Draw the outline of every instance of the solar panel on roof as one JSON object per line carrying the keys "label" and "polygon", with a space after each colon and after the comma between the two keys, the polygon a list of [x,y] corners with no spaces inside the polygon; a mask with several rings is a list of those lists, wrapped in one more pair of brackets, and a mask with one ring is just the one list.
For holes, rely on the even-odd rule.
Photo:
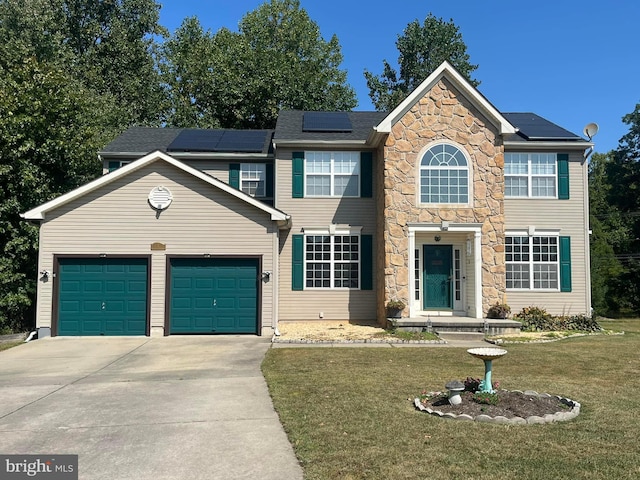
{"label": "solar panel on roof", "polygon": [[263,130],[225,130],[216,148],[216,151],[227,152],[261,152],[265,144],[268,132]]}
{"label": "solar panel on roof", "polygon": [[190,151],[201,152],[214,151],[222,136],[223,132],[224,131],[218,130],[185,129],[179,134],[167,148],[168,152],[174,151],[175,152],[186,152]]}
{"label": "solar panel on roof", "polygon": [[167,152],[240,152],[245,153],[262,152],[266,142],[269,131],[261,130],[215,130],[189,129],[181,132],[167,148]]}
{"label": "solar panel on roof", "polygon": [[303,131],[312,132],[352,132],[352,125],[347,112],[304,112],[303,117]]}
{"label": "solar panel on roof", "polygon": [[505,113],[504,115],[507,120],[519,129],[519,134],[529,140],[579,140],[580,137],[553,123],[533,113]]}

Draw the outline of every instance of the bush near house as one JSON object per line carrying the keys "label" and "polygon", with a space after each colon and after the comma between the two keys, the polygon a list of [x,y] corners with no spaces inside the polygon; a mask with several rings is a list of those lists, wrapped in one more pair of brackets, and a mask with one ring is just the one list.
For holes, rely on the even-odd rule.
{"label": "bush near house", "polygon": [[583,314],[554,316],[548,313],[545,309],[534,306],[524,308],[518,313],[513,316],[513,319],[522,323],[522,331],[532,332],[535,331],[554,331],[569,330],[595,332],[603,330],[595,318]]}

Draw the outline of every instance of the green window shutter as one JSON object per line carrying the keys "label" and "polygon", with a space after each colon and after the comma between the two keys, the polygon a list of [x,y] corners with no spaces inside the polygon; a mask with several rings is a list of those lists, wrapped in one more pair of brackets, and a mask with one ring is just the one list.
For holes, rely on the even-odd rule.
{"label": "green window shutter", "polygon": [[360,179],[361,185],[360,189],[362,198],[372,198],[373,182],[373,169],[372,152],[361,152],[360,159]]}
{"label": "green window shutter", "polygon": [[292,183],[292,198],[304,198],[304,152],[293,152],[292,157],[292,176],[293,174]]}
{"label": "green window shutter", "polygon": [[110,161],[108,164],[108,171],[109,173],[114,171],[118,169],[120,166],[120,162],[118,161]]}
{"label": "green window shutter", "polygon": [[303,290],[304,284],[304,235],[293,235],[293,245],[292,268],[292,290]]}
{"label": "green window shutter", "polygon": [[272,198],[274,195],[274,166],[271,162],[266,165],[265,193],[265,197]]}
{"label": "green window shutter", "polygon": [[558,238],[560,242],[559,248],[560,252],[560,290],[563,292],[572,292],[571,277],[571,260],[570,241],[570,237],[566,236],[562,236]]}
{"label": "green window shutter", "polygon": [[240,189],[240,164],[236,163],[230,163],[229,166],[229,185],[237,189]]}
{"label": "green window shutter", "polygon": [[372,235],[361,235],[360,241],[361,243],[361,282],[360,280],[361,290],[373,290],[373,250]]}
{"label": "green window shutter", "polygon": [[570,198],[569,179],[569,169],[568,154],[558,154],[557,157],[558,179],[558,198],[565,200]]}

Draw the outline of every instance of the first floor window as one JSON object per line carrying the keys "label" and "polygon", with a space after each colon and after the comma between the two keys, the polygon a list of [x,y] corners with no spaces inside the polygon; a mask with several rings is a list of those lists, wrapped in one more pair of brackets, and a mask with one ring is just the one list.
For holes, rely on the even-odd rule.
{"label": "first floor window", "polygon": [[240,190],[254,197],[266,197],[266,192],[265,186],[266,182],[266,165],[257,163],[243,163],[240,167]]}
{"label": "first floor window", "polygon": [[307,288],[359,288],[360,252],[360,239],[359,235],[320,234],[305,236],[305,284]]}
{"label": "first floor window", "polygon": [[507,289],[532,289],[559,290],[559,244],[557,236],[507,236],[505,240],[506,282]]}

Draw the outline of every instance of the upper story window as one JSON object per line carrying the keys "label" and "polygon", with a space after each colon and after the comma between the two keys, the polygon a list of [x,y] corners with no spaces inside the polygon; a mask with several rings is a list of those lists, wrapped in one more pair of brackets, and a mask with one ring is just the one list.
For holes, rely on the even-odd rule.
{"label": "upper story window", "polygon": [[360,197],[360,152],[322,152],[306,151],[305,156],[304,170],[305,182],[305,196],[314,197]]}
{"label": "upper story window", "polygon": [[266,165],[257,163],[242,163],[240,166],[240,190],[254,197],[266,197]]}
{"label": "upper story window", "polygon": [[420,202],[424,204],[467,204],[469,200],[469,165],[466,157],[462,151],[453,145],[444,143],[432,146],[423,156],[420,165]]}
{"label": "upper story window", "polygon": [[130,164],[134,160],[122,160],[120,161],[109,161],[108,164],[108,171],[109,173],[118,169],[126,165]]}
{"label": "upper story window", "polygon": [[505,153],[505,197],[544,198],[557,198],[557,155],[553,153]]}

